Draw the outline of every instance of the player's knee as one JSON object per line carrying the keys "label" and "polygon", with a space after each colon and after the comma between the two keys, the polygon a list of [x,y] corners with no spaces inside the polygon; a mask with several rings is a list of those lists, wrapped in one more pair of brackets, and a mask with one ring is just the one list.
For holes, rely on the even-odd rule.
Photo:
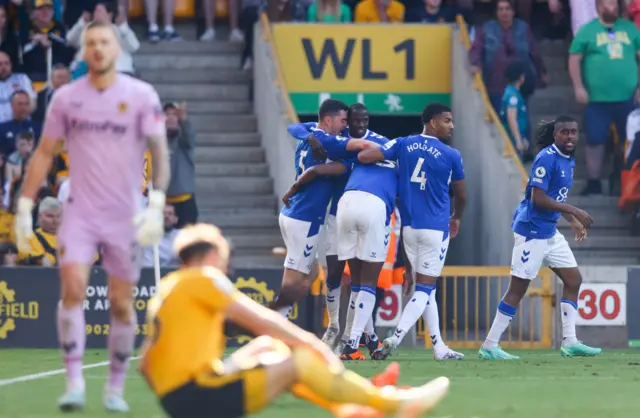
{"label": "player's knee", "polygon": [[120,322],[126,323],[130,323],[132,321],[134,310],[132,301],[130,299],[126,299],[115,297],[110,296],[109,299],[111,316]]}
{"label": "player's knee", "polygon": [[578,292],[583,280],[580,272],[578,268],[568,270],[562,274],[563,284],[566,289],[573,291]]}
{"label": "player's knee", "polygon": [[67,275],[62,277],[61,294],[61,300],[64,307],[67,308],[83,304],[85,297],[85,283],[82,277],[75,275]]}

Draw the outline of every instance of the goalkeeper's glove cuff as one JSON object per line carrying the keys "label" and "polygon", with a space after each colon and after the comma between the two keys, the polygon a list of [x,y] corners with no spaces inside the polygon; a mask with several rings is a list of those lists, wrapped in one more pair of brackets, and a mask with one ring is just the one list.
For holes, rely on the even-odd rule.
{"label": "goalkeeper's glove cuff", "polygon": [[33,199],[25,197],[20,197],[17,203],[17,212],[20,213],[30,213],[32,212],[34,207],[34,203]]}
{"label": "goalkeeper's glove cuff", "polygon": [[148,195],[148,203],[149,207],[150,207],[162,210],[164,209],[166,201],[166,196],[164,192],[159,190],[151,190]]}

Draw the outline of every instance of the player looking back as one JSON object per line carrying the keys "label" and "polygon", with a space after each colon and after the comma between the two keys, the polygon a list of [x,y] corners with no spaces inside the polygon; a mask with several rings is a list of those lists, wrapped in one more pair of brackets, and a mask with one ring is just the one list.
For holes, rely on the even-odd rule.
{"label": "player looking back", "polygon": [[[326,215],[326,209],[331,199],[333,191],[332,179],[320,177],[314,180],[310,187],[298,191],[290,197],[289,204],[282,208],[279,220],[281,233],[287,250],[284,266],[283,283],[277,298],[271,307],[287,317],[294,304],[307,295],[312,280],[308,277],[316,258],[320,235],[320,229],[324,223]],[[331,135],[339,135],[346,125],[347,106],[338,100],[327,99],[321,105],[318,113],[319,119],[316,131]],[[312,145],[318,143],[308,138],[312,135],[302,128],[304,135],[298,140],[295,157],[296,178],[303,174],[306,169],[325,162],[326,158],[313,155]],[[346,155],[347,151],[347,138],[339,137],[331,151]],[[358,151],[367,145],[366,141],[353,141],[348,146],[352,151]]]}
{"label": "player looking back", "polygon": [[[133,288],[139,278],[139,250],[136,241],[144,247],[159,242],[163,234],[163,212],[166,188],[170,177],[169,158],[162,110],[157,92],[149,84],[116,72],[115,65],[120,49],[118,38],[111,24],[93,22],[87,26],[83,35],[84,57],[89,69],[89,75],[58,89],[49,107],[39,147],[32,156],[17,209],[16,234],[18,245],[25,248],[32,233],[31,213],[35,194],[50,169],[58,143],[65,138],[70,162],[70,176],[74,182],[64,208],[65,212],[59,231],[58,252],[60,262],[61,298],[57,314],[58,337],[66,367],[67,387],[65,394],[59,399],[59,407],[65,411],[80,409],[85,405],[85,385],[82,369],[86,335],[83,302],[95,254],[100,244],[108,280],[111,323],[108,341],[110,368],[104,396],[105,407],[112,412],[125,412],[129,409],[122,397],[128,362],[134,347],[136,316],[133,306]],[[140,183],[144,154],[148,144],[153,156],[153,182],[155,189],[149,193],[149,207],[143,211]],[[138,227],[137,232],[131,223],[135,216]]]}
{"label": "player looking back", "polygon": [[572,185],[575,163],[574,154],[578,138],[578,123],[572,117],[560,116],[556,120],[541,126],[537,134],[538,153],[532,165],[531,176],[523,199],[516,209],[512,226],[515,240],[512,255],[510,284],[498,307],[492,326],[478,354],[480,358],[491,360],[511,360],[520,358],[509,354],[499,348],[499,340],[515,315],[517,307],[528,288],[531,281],[536,278],[540,269],[546,264],[564,283],[561,302],[563,335],[561,353],[563,357],[600,355],[602,349],[586,346],[577,340],[575,326],[578,306],[577,302],[582,278],[573,254],[566,239],[557,229],[557,222],[561,214],[566,218],[576,235],[576,241],[586,240],[587,230],[594,221],[586,211],[565,203]]}
{"label": "player looking back", "polygon": [[[461,217],[465,206],[466,196],[462,159],[458,151],[441,142],[449,139],[454,127],[451,109],[439,103],[432,103],[425,107],[422,117],[424,128],[422,134],[394,139],[380,148],[362,151],[358,156],[360,163],[369,164],[384,160],[396,160],[399,167],[399,206],[402,223],[402,236],[406,257],[415,275],[415,292],[406,306],[393,336],[385,340],[380,350],[384,359],[396,349],[406,334],[423,314],[434,349],[434,356],[437,360],[462,359],[463,355],[448,348],[442,340],[440,333],[439,315],[436,299],[436,283],[444,266],[450,239],[458,234]],[[452,181],[455,194],[455,209],[452,217],[449,188]]]}
{"label": "player looking back", "polygon": [[[416,417],[432,409],[447,392],[449,381],[444,376],[418,388],[403,390],[390,386],[380,389],[364,378],[344,368],[342,364],[329,348],[313,335],[299,328],[275,312],[260,305],[236,289],[225,274],[228,263],[229,246],[216,227],[201,224],[184,228],[176,238],[174,246],[182,265],[180,269],[163,278],[157,294],[148,303],[147,321],[149,332],[143,348],[143,357],[140,370],[170,417],[199,418],[206,416],[237,418],[263,409],[276,397],[289,390],[299,395],[297,386],[314,397],[333,403],[352,403],[371,407],[386,413],[398,413],[402,416]],[[233,353],[226,361],[221,360],[225,350],[224,323],[225,319],[259,337]]]}
{"label": "player looking back", "polygon": [[[327,146],[329,158],[340,158],[345,157],[349,159],[314,166],[305,171],[297,180],[283,198],[286,205],[292,195],[320,176],[330,176],[333,180],[333,193],[327,221],[326,239],[327,279],[327,293],[326,298],[329,321],[329,325],[321,341],[334,348],[340,335],[339,318],[339,313],[341,294],[341,281],[343,272],[345,268],[345,260],[338,260],[337,206],[340,199],[344,193],[357,154],[348,155],[340,154],[337,144],[340,140],[334,137],[328,137],[318,133],[321,143]],[[354,144],[361,139],[368,140],[381,136],[368,130],[369,116],[367,108],[362,103],[357,103],[349,107],[347,114],[348,131],[342,133],[350,138],[347,143],[345,148],[355,148]],[[352,286],[351,298],[343,337],[345,345],[350,335],[355,312],[355,303],[359,290],[358,286]],[[379,341],[375,335],[372,317],[365,326],[364,335],[371,354],[379,347]],[[296,137],[306,138],[316,130],[312,123],[289,127],[289,132]],[[371,143],[371,147],[379,145]]]}

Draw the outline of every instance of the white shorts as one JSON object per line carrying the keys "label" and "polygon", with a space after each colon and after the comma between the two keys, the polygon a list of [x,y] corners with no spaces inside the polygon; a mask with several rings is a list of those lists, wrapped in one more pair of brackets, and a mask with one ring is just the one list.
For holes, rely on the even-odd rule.
{"label": "white shorts", "polygon": [[328,214],[326,224],[326,233],[325,237],[326,247],[325,256],[338,256],[338,238],[337,221],[336,216]]}
{"label": "white shorts", "polygon": [[433,277],[439,277],[444,266],[450,240],[449,233],[441,231],[424,229],[414,229],[408,226],[403,228],[402,234],[405,251],[408,260],[414,272],[423,275]]}
{"label": "white shorts", "polygon": [[565,238],[559,231],[552,238],[546,239],[529,239],[514,232],[515,241],[512,256],[511,271],[511,275],[519,278],[531,280],[536,278],[540,269],[546,266],[553,268],[573,268],[578,266],[572,251],[568,243]]}
{"label": "white shorts", "polygon": [[283,267],[299,271],[305,274],[309,274],[316,258],[318,244],[320,236],[319,231],[320,225],[314,225],[310,222],[294,219],[280,213],[279,222],[281,232],[287,251]]}
{"label": "white shorts", "polygon": [[386,224],[387,213],[385,203],[378,197],[367,192],[350,190],[344,193],[338,204],[337,218],[338,236],[338,260],[346,260],[354,258],[369,262],[382,262],[386,260],[390,236],[390,226]]}

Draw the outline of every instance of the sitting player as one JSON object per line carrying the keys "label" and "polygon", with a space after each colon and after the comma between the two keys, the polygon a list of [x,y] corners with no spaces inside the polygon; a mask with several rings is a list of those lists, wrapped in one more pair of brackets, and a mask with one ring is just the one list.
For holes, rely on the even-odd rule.
{"label": "sitting player", "polygon": [[[333,404],[351,403],[372,408],[383,413],[399,413],[403,416],[418,416],[432,409],[448,392],[449,380],[443,376],[419,388],[401,389],[386,386],[383,391],[358,375],[345,369],[338,358],[316,337],[292,324],[280,315],[260,305],[236,290],[225,274],[228,262],[229,246],[216,227],[200,224],[183,229],[176,238],[174,245],[183,267],[164,278],[156,296],[149,301],[147,318],[149,332],[143,348],[143,357],[140,369],[152,389],[159,398],[164,409],[172,417],[202,417],[205,411],[214,411],[217,417],[238,417],[261,410],[277,396],[288,390],[305,392]],[[255,335],[262,335],[237,351],[226,362],[221,360],[225,347],[223,329],[225,318]],[[335,408],[341,417],[353,415],[337,404]]]}

